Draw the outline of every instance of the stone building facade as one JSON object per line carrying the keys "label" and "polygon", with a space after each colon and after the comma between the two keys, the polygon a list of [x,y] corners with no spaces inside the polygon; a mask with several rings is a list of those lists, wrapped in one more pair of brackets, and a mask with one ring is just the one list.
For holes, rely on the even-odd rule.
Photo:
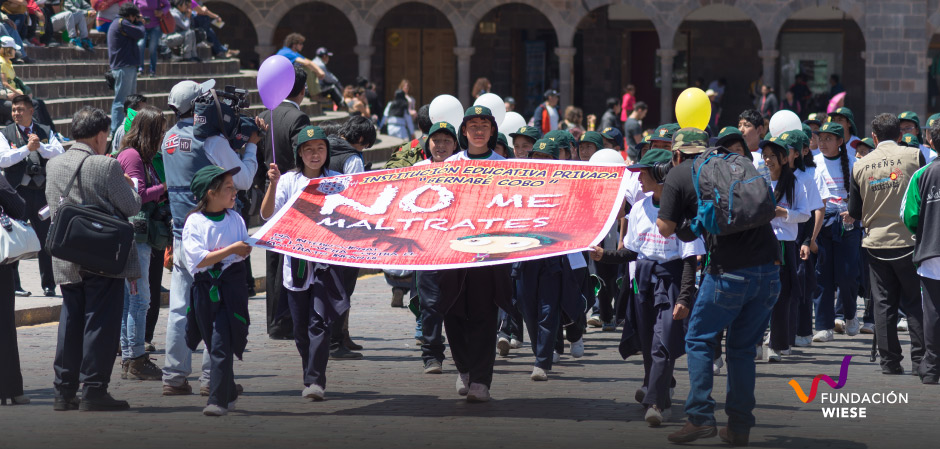
{"label": "stone building facade", "polygon": [[468,105],[474,80],[481,76],[491,80],[495,94],[515,96],[523,113],[537,105],[542,89],[553,86],[560,91],[563,105],[577,104],[590,113],[602,113],[606,97],[619,97],[625,84],[636,84],[638,98],[651,104],[655,119],[672,120],[672,103],[682,89],[702,79],[706,85],[720,78],[727,80],[722,122],[730,123],[740,110],[754,103],[748,93],[757,80],[774,87],[782,98],[796,73],[810,73],[820,95],[826,95],[828,75],[838,74],[847,92],[845,104],[855,110],[861,126],[877,113],[913,110],[923,115],[940,110],[937,102],[940,73],[940,39],[932,39],[940,29],[940,0],[375,0],[209,0],[206,5],[227,19],[220,36],[245,52],[249,65],[277,51],[285,34],[296,31],[308,37],[303,53],[312,57],[320,45],[335,52],[329,67],[348,85],[359,75],[375,81],[384,97],[389,98],[402,77],[410,80],[420,104],[441,93],[453,93]]}

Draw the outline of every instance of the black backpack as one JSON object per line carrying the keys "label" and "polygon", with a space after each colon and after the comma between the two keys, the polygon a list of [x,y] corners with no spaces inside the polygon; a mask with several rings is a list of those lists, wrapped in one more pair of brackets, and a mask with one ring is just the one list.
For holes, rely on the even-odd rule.
{"label": "black backpack", "polygon": [[698,200],[697,216],[692,220],[691,229],[697,235],[707,232],[713,235],[728,235],[755,228],[768,223],[775,217],[776,202],[772,190],[763,176],[758,173],[751,160],[735,153],[731,153],[720,147],[709,149],[695,158],[692,164],[692,177]]}

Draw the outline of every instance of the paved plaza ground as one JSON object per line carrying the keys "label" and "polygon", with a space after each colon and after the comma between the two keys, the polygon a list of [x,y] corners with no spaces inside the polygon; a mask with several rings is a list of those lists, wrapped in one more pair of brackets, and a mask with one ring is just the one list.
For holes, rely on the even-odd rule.
{"label": "paved plaza ground", "polygon": [[[355,340],[365,346],[363,361],[330,361],[326,402],[315,403],[302,399],[300,360],[292,341],[274,341],[265,336],[263,295],[251,299],[251,335],[244,361],[236,362],[235,373],[245,390],[234,413],[220,419],[201,416],[205,397],[161,397],[161,382],[120,380],[117,362],[110,389],[115,397],[130,401],[131,411],[110,413],[53,412],[52,367],[57,328],[55,323],[19,328],[19,345],[26,391],[33,401],[31,405],[0,408],[0,448],[179,448],[302,447],[333,448],[448,448],[667,447],[666,435],[683,425],[682,406],[689,389],[685,357],[678,362],[674,420],[658,429],[649,428],[643,419],[643,408],[633,400],[633,393],[642,381],[642,362],[636,357],[623,361],[616,350],[620,334],[590,330],[586,335],[586,355],[578,360],[565,355],[545,383],[528,380],[534,359],[528,347],[515,351],[507,358],[497,358],[491,403],[468,404],[454,392],[456,372],[451,360],[445,361],[443,375],[423,375],[419,351],[414,345],[414,316],[406,309],[389,308],[390,290],[381,274],[361,278],[352,301],[351,331]],[[756,426],[751,432],[752,447],[784,447],[879,448],[898,443],[906,447],[937,447],[940,386],[922,386],[915,376],[882,376],[877,364],[869,362],[871,338],[838,336],[834,343],[798,349],[781,364],[758,363]],[[787,382],[794,377],[808,394],[813,376],[824,373],[836,379],[844,355],[853,355],[843,393],[905,393],[909,404],[866,404],[866,419],[823,418],[819,397],[803,405]],[[155,362],[162,367],[166,313],[163,308],[157,328]],[[725,372],[716,378],[714,394],[721,410],[725,398]],[[717,437],[698,441],[695,445],[723,445]],[[819,394],[834,391],[820,382]],[[720,425],[726,421],[723,411],[716,414]]]}

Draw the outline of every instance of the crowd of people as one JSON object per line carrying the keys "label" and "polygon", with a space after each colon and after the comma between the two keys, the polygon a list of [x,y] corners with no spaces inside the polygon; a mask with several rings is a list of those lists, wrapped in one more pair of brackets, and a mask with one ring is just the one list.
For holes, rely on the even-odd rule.
{"label": "crowd of people", "polygon": [[[112,397],[108,389],[116,352],[121,356],[121,378],[161,381],[163,396],[190,395],[193,352],[204,342],[199,379],[207,416],[222,416],[234,409],[243,388],[235,382],[234,358],[241,358],[248,343],[248,297],[254,294],[246,223],[250,208],[269,220],[313,179],[367,171],[363,152],[375,144],[380,129],[408,141],[392,155],[385,169],[464,160],[526,160],[616,161],[627,167],[627,191],[607,239],[588,252],[495,266],[411,272],[386,270],[394,307],[409,306],[415,315],[415,338],[426,374],[443,374],[447,343],[456,369],[456,393],[471,402],[488,402],[496,358],[522,349],[527,334],[533,357],[532,381],[547,381],[562,356],[583,357],[587,330],[622,331],[621,357],[642,356],[644,373],[633,397],[646,407],[645,420],[654,428],[672,417],[676,362],[686,354],[690,381],[685,426],[667,437],[674,443],[719,435],[733,445],[746,445],[754,420],[755,359],[784,364],[796,349],[832,342],[836,335],[874,334],[884,375],[907,373],[897,331],[908,329],[911,341],[909,372],[928,385],[940,382],[940,244],[928,223],[936,212],[935,145],[940,144],[940,113],[923,122],[913,111],[873,116],[870,137],[861,136],[853,112],[844,106],[827,113],[806,113],[802,127],[770,136],[766,101],[739,113],[737,126],[704,130],[669,123],[646,125],[648,107],[628,85],[622,98],[610,98],[600,119],[570,105],[559,115],[559,92],[548,88],[527,125],[503,135],[489,107],[469,107],[460,123],[432,122],[428,106],[417,107],[406,79],[383,110],[366,79],[344,88],[326,66],[332,53],[320,47],[313,61],[301,56],[305,38],[289,34],[280,52],[294,63],[294,83],[286,100],[252,120],[232,119],[251,130],[246,142],[234,138],[235,133],[195,119],[198,107],[213,109],[214,82],[181,81],[172,88],[167,101],[178,121],[168,129],[164,114],[136,92],[135,80],[143,60],[143,44],[160,38],[149,25],[170,6],[163,0],[121,3],[107,33],[116,97],[110,113],[87,106],[76,112],[71,122],[72,145],[66,150],[54,129],[38,120],[33,101],[21,91],[10,92],[14,123],[0,131],[0,207],[6,217],[29,221],[43,243],[49,226],[44,206],[53,218],[65,202],[93,206],[130,220],[136,232],[125,269],[117,273],[92,273],[77,263],[41,252],[38,257],[44,294],[61,289],[63,300],[55,359],[55,410],[126,410],[130,404]],[[359,269],[266,253],[266,331],[272,339],[293,339],[302,361],[302,398],[325,400],[327,362],[364,358],[350,334],[350,313]],[[763,180],[772,192],[772,211],[765,221],[727,234],[697,226],[699,191],[693,176],[705,154],[720,154]],[[14,294],[22,294],[16,264],[0,265],[0,399],[26,404],[12,315]],[[341,125],[314,126],[299,105],[309,95],[322,95],[351,112]],[[153,363],[153,338],[164,266],[172,272],[163,367]],[[728,375],[727,426],[717,430],[712,379],[724,370]],[[245,204],[244,190],[263,190],[259,205]],[[483,77],[473,87],[477,96],[492,89]],[[785,105],[811,107],[788,95]],[[185,13],[190,3],[174,1],[174,8]]]}

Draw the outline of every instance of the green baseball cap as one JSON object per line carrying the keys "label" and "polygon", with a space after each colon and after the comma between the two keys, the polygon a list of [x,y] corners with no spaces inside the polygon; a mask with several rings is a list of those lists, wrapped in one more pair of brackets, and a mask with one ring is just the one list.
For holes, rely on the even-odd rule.
{"label": "green baseball cap", "polygon": [[932,127],[939,119],[940,121],[940,113],[938,113],[930,116],[927,121],[927,127]]}
{"label": "green baseball cap", "polygon": [[593,143],[596,147],[597,151],[604,148],[602,135],[598,132],[594,131],[588,131],[583,133],[580,140],[579,145],[582,143]]}
{"label": "green baseball cap", "polygon": [[498,126],[490,108],[483,106],[476,105],[467,108],[458,132],[458,142],[461,148],[468,148],[468,141],[463,132],[466,125],[471,119],[480,118],[489,120],[494,131],[494,135],[489,140],[487,144],[488,148],[492,149],[497,144]]}
{"label": "green baseball cap", "polygon": [[198,201],[205,197],[209,189],[209,187],[215,179],[228,174],[234,175],[240,171],[242,167],[237,167],[227,170],[214,165],[210,165],[202,168],[195,173],[190,185],[191,190]]}
{"label": "green baseball cap", "polygon": [[637,163],[634,164],[627,167],[631,172],[637,172],[645,168],[649,168],[658,163],[667,162],[671,160],[672,156],[672,152],[665,149],[658,148],[656,149],[652,149],[646,152]]}
{"label": "green baseball cap", "polygon": [[663,141],[672,143],[674,134],[676,132],[680,129],[679,125],[676,123],[671,123],[669,124],[661,125],[654,131],[649,141]]}
{"label": "green baseball cap", "polygon": [[674,133],[671,141],[673,151],[678,151],[685,154],[698,154],[707,150],[708,135],[702,130],[695,128],[681,128]]}
{"label": "green baseball cap", "polygon": [[840,124],[833,122],[827,122],[821,126],[818,132],[820,134],[825,133],[832,134],[840,138],[844,138],[844,128]]}
{"label": "green baseball cap", "polygon": [[497,138],[497,144],[501,144],[502,145],[508,150],[512,149],[511,144],[510,146],[506,137],[503,133],[498,133]]}
{"label": "green baseball cap", "polygon": [[916,148],[920,147],[921,143],[917,136],[912,134],[904,134],[901,139],[900,142],[901,145]]}
{"label": "green baseball cap", "polygon": [[783,133],[788,135],[785,138],[783,134],[780,136],[772,137],[766,140],[763,140],[759,143],[759,147],[762,151],[767,145],[773,145],[781,148],[785,150],[789,150],[794,149],[792,142],[793,134]]}
{"label": "green baseball cap", "polygon": [[559,156],[560,151],[559,150],[558,143],[547,138],[543,138],[538,140],[537,140],[533,146],[532,153],[538,152],[539,153],[546,154],[557,160]]}
{"label": "green baseball cap", "polygon": [[429,137],[439,132],[443,132],[449,135],[455,139],[455,142],[458,138],[457,131],[453,125],[447,122],[437,122],[432,125],[428,134]]}
{"label": "green baseball cap", "polygon": [[716,145],[724,147],[728,144],[732,143],[739,140],[746,149],[747,145],[743,137],[743,135],[737,127],[732,126],[728,126],[721,129],[717,137]]}
{"label": "green baseball cap", "polygon": [[850,128],[849,130],[851,135],[857,135],[857,128],[854,121],[854,115],[850,109],[846,107],[840,107],[835,110],[829,114],[830,121],[832,116],[836,115],[840,115],[846,118],[850,124]]}
{"label": "green baseball cap", "polygon": [[918,114],[912,111],[905,111],[898,115],[898,120],[904,120],[914,122],[919,130],[921,126],[921,123]]}
{"label": "green baseball cap", "polygon": [[819,126],[823,125],[821,124],[826,121],[826,117],[824,113],[812,113],[808,115],[808,118],[803,123],[808,125],[813,124]]}
{"label": "green baseball cap", "polygon": [[570,146],[570,141],[574,138],[571,134],[565,131],[561,130],[554,130],[545,134],[542,138],[548,139],[554,142],[559,145]]}
{"label": "green baseball cap", "polygon": [[869,138],[871,137],[859,140],[856,146],[857,148],[857,145],[865,145],[869,147],[870,148],[874,149],[876,146],[872,138]]}
{"label": "green baseball cap", "polygon": [[509,133],[509,138],[513,138],[520,136],[531,138],[533,142],[538,140],[542,137],[540,132],[538,128],[533,126],[522,126],[515,132]]}
{"label": "green baseball cap", "polygon": [[328,138],[322,129],[317,126],[307,126],[302,128],[298,134],[295,146],[295,151],[301,147],[305,142],[313,140],[322,140],[327,141],[327,147],[329,148]]}

